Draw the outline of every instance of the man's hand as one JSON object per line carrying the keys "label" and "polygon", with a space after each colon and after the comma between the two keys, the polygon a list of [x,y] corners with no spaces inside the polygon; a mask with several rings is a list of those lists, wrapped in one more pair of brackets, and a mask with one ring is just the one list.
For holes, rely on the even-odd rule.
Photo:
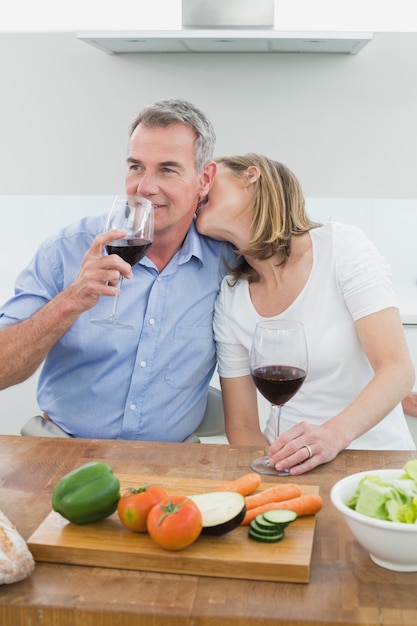
{"label": "man's hand", "polygon": [[115,230],[98,235],[84,257],[79,272],[72,283],[67,289],[67,295],[71,296],[74,307],[78,309],[80,313],[95,306],[102,295],[111,296],[116,295],[118,282],[121,274],[125,279],[133,276],[131,266],[116,254],[108,255],[103,255],[103,250],[106,244],[121,238],[126,235],[126,230]]}

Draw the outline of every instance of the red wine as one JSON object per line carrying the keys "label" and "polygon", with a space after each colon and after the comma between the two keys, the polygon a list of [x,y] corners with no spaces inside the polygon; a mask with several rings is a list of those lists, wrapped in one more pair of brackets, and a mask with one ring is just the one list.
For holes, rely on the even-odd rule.
{"label": "red wine", "polygon": [[252,373],[252,377],[255,384],[260,393],[273,405],[283,405],[296,393],[301,386],[306,376],[306,372],[300,368],[290,366],[272,365],[270,366],[262,366],[254,369]]}
{"label": "red wine", "polygon": [[141,260],[146,254],[151,245],[152,242],[138,238],[126,238],[112,242],[106,245],[107,254],[117,254],[132,266]]}

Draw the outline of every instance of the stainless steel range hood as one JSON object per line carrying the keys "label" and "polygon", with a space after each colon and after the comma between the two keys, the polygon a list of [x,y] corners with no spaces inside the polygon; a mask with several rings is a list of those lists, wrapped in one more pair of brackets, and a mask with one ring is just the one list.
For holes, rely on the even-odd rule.
{"label": "stainless steel range hood", "polygon": [[372,32],[294,32],[274,30],[274,0],[182,0],[182,30],[172,30],[90,31],[77,33],[79,39],[111,54],[136,53],[232,52],[276,52],[333,53],[356,54],[372,39]]}
{"label": "stainless steel range hood", "polygon": [[182,24],[183,28],[264,28],[274,29],[274,18],[275,0],[182,0]]}

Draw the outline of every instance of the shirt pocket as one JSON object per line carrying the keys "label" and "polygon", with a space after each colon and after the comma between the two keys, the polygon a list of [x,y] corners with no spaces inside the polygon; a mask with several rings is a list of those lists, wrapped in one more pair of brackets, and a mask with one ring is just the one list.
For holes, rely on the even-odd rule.
{"label": "shirt pocket", "polygon": [[176,326],[174,337],[174,343],[171,349],[171,356],[165,374],[165,381],[170,387],[178,389],[195,388],[199,386],[208,374],[215,363],[215,348],[212,324],[209,326],[196,326],[192,327],[180,326]]}

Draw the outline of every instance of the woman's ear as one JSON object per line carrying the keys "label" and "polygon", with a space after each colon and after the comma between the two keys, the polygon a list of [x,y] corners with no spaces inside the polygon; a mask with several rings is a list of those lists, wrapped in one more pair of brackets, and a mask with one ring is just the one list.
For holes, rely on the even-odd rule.
{"label": "woman's ear", "polygon": [[260,171],[258,167],[256,166],[249,166],[246,171],[245,176],[245,182],[249,184],[254,183],[260,178]]}

